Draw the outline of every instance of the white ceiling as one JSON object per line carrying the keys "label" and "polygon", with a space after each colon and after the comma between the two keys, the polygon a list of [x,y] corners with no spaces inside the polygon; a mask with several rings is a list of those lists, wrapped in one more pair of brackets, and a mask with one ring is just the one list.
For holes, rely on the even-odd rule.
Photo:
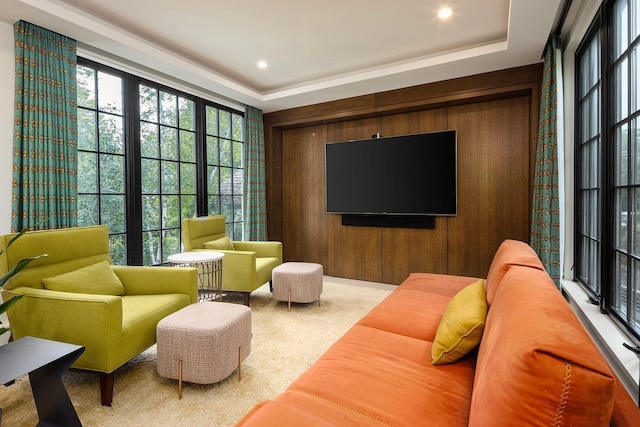
{"label": "white ceiling", "polygon": [[[104,59],[135,69],[149,69],[161,72],[166,80],[178,80],[186,87],[196,87],[200,93],[219,95],[243,104],[249,104],[267,112],[529,64],[539,62],[547,39],[558,17],[563,0],[325,0],[321,2],[285,0],[253,1],[241,0],[1,0],[0,5],[0,21],[10,24],[22,19],[76,39],[80,55],[95,59]],[[447,20],[438,20],[437,11],[443,5],[449,6],[454,14]],[[256,64],[261,59],[270,65],[261,70]]]}

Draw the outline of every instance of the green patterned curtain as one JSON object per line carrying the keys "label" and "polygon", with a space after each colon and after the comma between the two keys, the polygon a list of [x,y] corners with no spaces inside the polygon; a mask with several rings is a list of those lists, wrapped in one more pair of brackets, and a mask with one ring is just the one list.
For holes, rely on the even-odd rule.
{"label": "green patterned curtain", "polygon": [[76,41],[23,21],[19,21],[14,26],[15,56],[15,85],[14,150],[12,210],[12,229],[16,231],[39,224],[37,228],[63,228],[77,226],[77,131],[76,66],[77,62]]}
{"label": "green patterned curtain", "polygon": [[245,115],[246,136],[244,145],[245,149],[244,180],[244,239],[252,241],[267,241],[266,185],[265,172],[264,128],[262,111],[250,106],[246,106]]}
{"label": "green patterned curtain", "polygon": [[534,181],[531,233],[531,245],[539,256],[546,270],[559,288],[561,287],[561,242],[560,237],[561,229],[560,192],[561,192],[559,166],[560,149],[558,139],[558,92],[560,88],[558,81],[558,71],[560,64],[556,49],[558,42],[557,37],[553,37],[546,46],[543,75],[536,157]]}

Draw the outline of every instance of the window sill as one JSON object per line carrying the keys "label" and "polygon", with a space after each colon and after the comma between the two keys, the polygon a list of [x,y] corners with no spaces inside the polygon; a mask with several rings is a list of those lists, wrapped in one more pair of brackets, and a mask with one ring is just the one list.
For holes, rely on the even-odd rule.
{"label": "window sill", "polygon": [[590,303],[584,290],[575,282],[563,280],[562,284],[564,293],[570,305],[591,336],[598,348],[605,357],[636,403],[638,403],[640,368],[640,357],[623,347],[623,343],[632,344],[621,330],[605,315],[599,312],[599,307]]}

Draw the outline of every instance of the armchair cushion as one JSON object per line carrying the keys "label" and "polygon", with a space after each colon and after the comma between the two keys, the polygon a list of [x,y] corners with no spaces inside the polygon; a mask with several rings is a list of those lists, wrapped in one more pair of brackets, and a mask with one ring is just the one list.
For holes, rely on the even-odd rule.
{"label": "armchair cushion", "polygon": [[218,250],[236,250],[233,244],[228,236],[224,236],[215,240],[209,241],[204,243],[205,249]]}
{"label": "armchair cushion", "polygon": [[97,263],[68,272],[51,277],[43,278],[42,283],[44,289],[67,292],[120,296],[125,294],[125,288],[120,280],[113,271],[111,265],[106,261],[102,261]]}

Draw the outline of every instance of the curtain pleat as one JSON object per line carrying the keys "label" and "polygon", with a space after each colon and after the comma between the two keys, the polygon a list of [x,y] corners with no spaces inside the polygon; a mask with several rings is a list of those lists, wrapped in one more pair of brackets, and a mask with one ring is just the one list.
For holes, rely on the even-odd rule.
{"label": "curtain pleat", "polygon": [[27,22],[19,21],[14,26],[15,56],[15,108],[13,144],[14,148],[12,211],[12,230],[17,231],[30,227],[43,229],[73,227],[77,225],[77,126],[76,41]]}
{"label": "curtain pleat", "polygon": [[558,114],[558,77],[556,71],[559,66],[556,50],[558,39],[554,36],[546,46],[543,75],[537,144],[532,206],[532,219],[530,244],[539,256],[546,270],[558,287],[560,287],[561,271],[561,221],[559,173]]}
{"label": "curtain pleat", "polygon": [[266,179],[265,174],[264,128],[262,111],[250,106],[246,106],[245,117],[246,135],[244,145],[245,153],[244,176],[244,239],[251,241],[267,241]]}

